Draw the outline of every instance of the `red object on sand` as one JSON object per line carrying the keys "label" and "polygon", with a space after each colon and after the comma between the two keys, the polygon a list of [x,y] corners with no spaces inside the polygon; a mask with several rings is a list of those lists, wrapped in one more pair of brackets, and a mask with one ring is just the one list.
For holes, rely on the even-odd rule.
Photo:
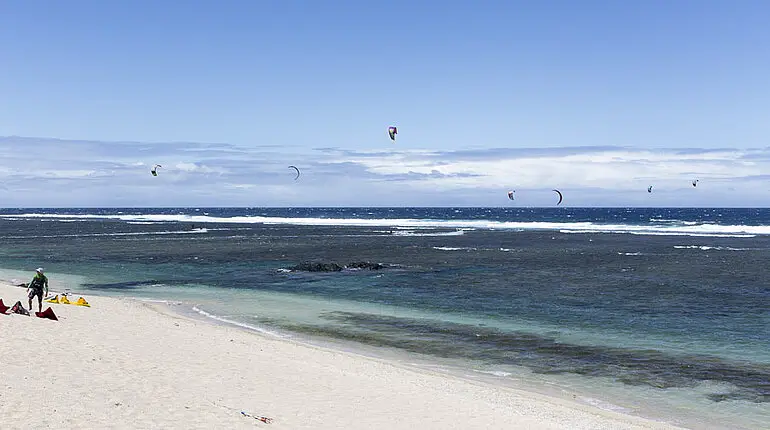
{"label": "red object on sand", "polygon": [[10,308],[6,306],[3,302],[1,298],[0,299],[0,313],[5,314],[6,314],[7,310],[10,309]]}
{"label": "red object on sand", "polygon": [[54,312],[51,307],[48,307],[45,311],[41,312],[35,312],[36,317],[45,318],[58,321],[58,319],[54,313]]}

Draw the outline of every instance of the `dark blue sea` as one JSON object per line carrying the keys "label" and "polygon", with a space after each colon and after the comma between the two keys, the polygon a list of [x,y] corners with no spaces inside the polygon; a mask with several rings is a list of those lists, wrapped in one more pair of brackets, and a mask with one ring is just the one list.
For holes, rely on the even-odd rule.
{"label": "dark blue sea", "polygon": [[324,343],[495,383],[529,387],[534,390],[571,397],[604,408],[656,418],[694,428],[770,428],[770,209],[562,208],[224,208],[112,209],[0,209],[0,277],[11,282],[26,281],[38,265],[46,268],[53,289],[166,301],[182,311],[274,335]]}

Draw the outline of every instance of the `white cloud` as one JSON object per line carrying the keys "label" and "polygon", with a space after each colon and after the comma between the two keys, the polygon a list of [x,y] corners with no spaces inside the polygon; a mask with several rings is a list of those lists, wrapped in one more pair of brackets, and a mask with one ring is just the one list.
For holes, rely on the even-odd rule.
{"label": "white cloud", "polygon": [[188,163],[178,163],[173,166],[176,170],[187,172],[213,173],[222,174],[226,172],[224,168],[215,169],[208,166],[194,163]]}
{"label": "white cloud", "polygon": [[[770,171],[770,149],[725,149],[715,150],[685,149],[654,150],[614,147],[554,148],[499,148],[447,152],[388,148],[378,151],[358,151],[335,148],[318,149],[301,155],[273,147],[243,148],[221,144],[179,143],[163,144],[65,141],[52,139],[0,137],[0,181],[0,197],[6,206],[253,206],[379,205],[553,205],[552,188],[559,188],[565,193],[565,203],[574,206],[766,206],[770,192],[767,175]],[[156,163],[164,166],[157,177],[150,176],[149,168]],[[518,190],[515,204],[504,198],[508,189]],[[288,165],[297,165],[303,173],[298,181]],[[696,189],[689,184],[695,178],[700,180]],[[646,186],[653,185],[655,192],[648,195]]]}

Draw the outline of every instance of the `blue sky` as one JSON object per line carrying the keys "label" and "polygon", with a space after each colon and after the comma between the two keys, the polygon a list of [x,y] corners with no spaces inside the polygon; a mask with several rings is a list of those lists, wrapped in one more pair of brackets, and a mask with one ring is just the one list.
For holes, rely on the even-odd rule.
{"label": "blue sky", "polygon": [[[711,191],[669,201],[708,206],[719,191],[739,205],[766,205],[752,179],[767,173],[765,162],[744,158],[762,155],[770,134],[770,3],[759,1],[581,1],[384,2],[240,1],[68,1],[4,0],[0,7],[0,135],[38,139],[4,139],[5,173],[23,181],[10,159],[30,160],[31,150],[64,155],[57,165],[82,192],[64,199],[43,181],[20,183],[0,193],[8,205],[28,205],[27,189],[64,205],[152,205],[127,187],[120,198],[96,186],[94,176],[119,183],[133,165],[143,168],[165,159],[179,188],[162,200],[184,205],[314,205],[402,204],[497,205],[501,190],[571,187],[572,205],[651,205],[647,195],[627,197],[633,181],[669,184],[672,189],[692,176],[714,181]],[[305,166],[303,181],[276,187],[260,174],[290,164]],[[602,162],[600,147],[613,147],[622,161]],[[715,149],[718,160],[694,160],[692,155]],[[213,188],[206,169],[230,172],[216,177],[221,188]],[[400,127],[396,144],[391,143],[385,131],[390,124]],[[92,162],[89,181],[71,173]],[[627,169],[653,159],[659,164],[636,172]],[[69,140],[67,154],[46,138]],[[597,164],[606,167],[601,180],[591,179]],[[538,151],[553,147],[561,161]],[[252,194],[222,193],[221,189],[248,190]],[[501,161],[517,173],[498,172]],[[532,205],[549,204],[549,199],[531,198]]]}

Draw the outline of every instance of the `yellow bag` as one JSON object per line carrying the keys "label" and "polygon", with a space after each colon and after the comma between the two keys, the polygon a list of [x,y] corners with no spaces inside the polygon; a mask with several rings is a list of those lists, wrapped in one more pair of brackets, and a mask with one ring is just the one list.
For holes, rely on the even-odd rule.
{"label": "yellow bag", "polygon": [[80,306],[90,307],[90,305],[82,296],[74,303],[70,303],[72,304]]}

